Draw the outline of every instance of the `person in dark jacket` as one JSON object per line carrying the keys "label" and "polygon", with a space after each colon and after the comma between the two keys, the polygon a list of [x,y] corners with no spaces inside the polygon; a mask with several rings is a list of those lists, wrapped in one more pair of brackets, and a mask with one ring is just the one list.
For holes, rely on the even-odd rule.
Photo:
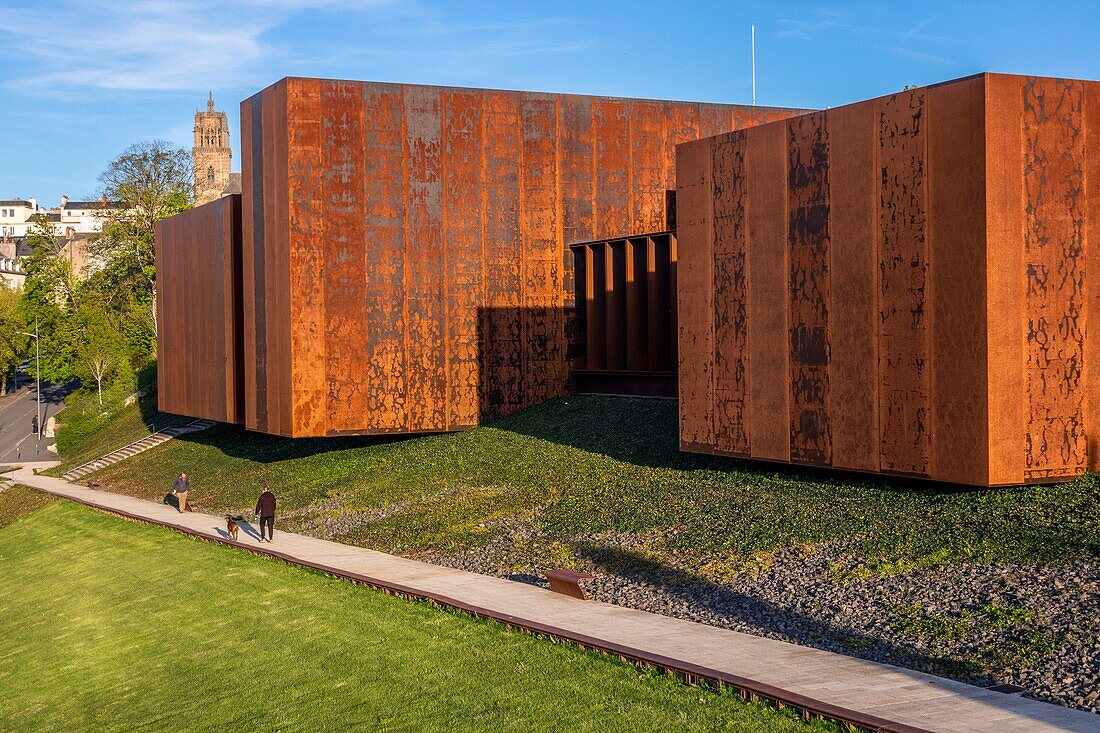
{"label": "person in dark jacket", "polygon": [[173,483],[172,490],[172,494],[177,497],[178,505],[178,511],[181,513],[187,511],[187,501],[190,488],[190,482],[187,472],[181,472],[176,478]]}
{"label": "person in dark jacket", "polygon": [[268,542],[273,541],[273,526],[275,517],[276,499],[275,495],[271,493],[268,487],[264,486],[257,502],[255,513],[259,517],[260,529],[260,542],[264,542],[266,526],[266,537]]}

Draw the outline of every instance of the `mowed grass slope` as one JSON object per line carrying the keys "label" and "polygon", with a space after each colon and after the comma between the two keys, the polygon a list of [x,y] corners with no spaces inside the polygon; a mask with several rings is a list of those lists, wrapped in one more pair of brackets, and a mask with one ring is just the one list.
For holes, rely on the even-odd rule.
{"label": "mowed grass slope", "polygon": [[67,502],[55,502],[0,529],[0,729],[24,731],[94,730],[249,731],[613,731],[668,730],[795,731],[838,730],[822,723],[809,724],[728,693],[718,694],[681,685],[671,676],[637,670],[608,657],[505,630],[502,626],[404,600],[230,548],[110,517]]}
{"label": "mowed grass slope", "polygon": [[105,402],[101,406],[96,393],[80,391],[73,393],[66,399],[65,408],[57,414],[58,424],[56,443],[61,465],[46,472],[58,477],[67,471],[148,436],[153,425],[158,430],[190,422],[192,418],[156,413],[156,393],[147,385],[146,392],[130,404],[126,404],[127,394],[105,394]]}
{"label": "mowed grass slope", "polygon": [[202,509],[214,512],[250,509],[260,486],[268,483],[279,497],[283,528],[300,529],[390,552],[409,554],[459,552],[505,538],[514,545],[517,572],[539,562],[567,564],[592,555],[594,547],[620,548],[625,537],[649,555],[678,566],[728,572],[784,546],[841,542],[870,574],[960,562],[1053,562],[1100,553],[1100,482],[1091,475],[1069,484],[1015,488],[979,489],[760,464],[679,453],[675,404],[669,401],[592,397],[556,399],[484,427],[460,433],[392,439],[290,440],[224,427],[172,442],[96,474],[106,489],[156,500],[163,496],[176,472],[184,468],[192,474],[193,497]]}

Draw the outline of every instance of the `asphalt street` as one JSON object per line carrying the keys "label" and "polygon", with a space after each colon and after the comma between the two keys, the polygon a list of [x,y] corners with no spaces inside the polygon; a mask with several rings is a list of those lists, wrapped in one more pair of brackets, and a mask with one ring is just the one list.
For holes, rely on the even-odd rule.
{"label": "asphalt street", "polygon": [[[0,398],[0,464],[8,464],[20,461],[49,459],[55,457],[45,449],[54,439],[43,436],[37,440],[31,429],[37,406],[37,393],[32,379],[25,382],[21,379],[20,389]],[[44,384],[43,388],[42,409],[42,424],[61,409],[64,398],[71,389],[61,385]]]}

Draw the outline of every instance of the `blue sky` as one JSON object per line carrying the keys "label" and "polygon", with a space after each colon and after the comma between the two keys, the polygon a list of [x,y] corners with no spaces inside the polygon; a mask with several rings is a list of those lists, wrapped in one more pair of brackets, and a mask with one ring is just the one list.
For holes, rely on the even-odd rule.
{"label": "blue sky", "polygon": [[212,89],[219,107],[229,112],[235,169],[239,168],[238,104],[246,96],[286,75],[315,76],[741,103],[751,102],[749,25],[757,26],[757,80],[759,104],[807,107],[834,106],[895,91],[909,84],[928,84],[985,70],[1100,79],[1100,2],[843,2],[821,3],[720,2],[430,2],[426,0],[105,0],[0,1],[0,198],[33,196],[52,206],[63,193],[73,198],[98,195],[97,173],[131,142],[161,137],[190,149],[192,116]]}

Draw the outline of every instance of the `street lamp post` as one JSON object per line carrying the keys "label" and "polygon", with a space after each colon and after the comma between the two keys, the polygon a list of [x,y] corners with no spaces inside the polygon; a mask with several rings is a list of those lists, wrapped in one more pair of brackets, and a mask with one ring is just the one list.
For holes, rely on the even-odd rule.
{"label": "street lamp post", "polygon": [[35,339],[36,349],[36,382],[37,404],[36,412],[37,420],[36,443],[36,455],[39,451],[41,435],[44,429],[42,422],[42,401],[40,365],[40,352],[39,323],[36,317],[35,333],[23,332],[17,332],[18,334],[29,336]]}

